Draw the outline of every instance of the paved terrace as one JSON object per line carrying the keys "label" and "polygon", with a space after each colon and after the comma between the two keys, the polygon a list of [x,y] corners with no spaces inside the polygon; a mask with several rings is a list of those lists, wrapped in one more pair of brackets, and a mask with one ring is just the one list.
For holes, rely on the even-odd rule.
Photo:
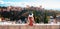
{"label": "paved terrace", "polygon": [[60,29],[60,24],[35,24],[32,26],[27,25],[29,24],[7,24],[3,25],[5,24],[0,24],[0,29]]}

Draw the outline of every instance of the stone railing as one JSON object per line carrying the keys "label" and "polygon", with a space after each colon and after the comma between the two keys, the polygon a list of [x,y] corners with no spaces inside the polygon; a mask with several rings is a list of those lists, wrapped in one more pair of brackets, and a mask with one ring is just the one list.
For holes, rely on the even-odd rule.
{"label": "stone railing", "polygon": [[60,25],[58,24],[35,24],[32,26],[27,25],[29,24],[11,24],[13,25],[9,24],[7,25],[0,25],[0,29],[60,29]]}

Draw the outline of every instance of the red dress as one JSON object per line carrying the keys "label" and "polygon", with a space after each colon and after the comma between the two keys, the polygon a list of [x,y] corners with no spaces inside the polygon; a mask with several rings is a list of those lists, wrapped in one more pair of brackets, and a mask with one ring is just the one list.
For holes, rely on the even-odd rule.
{"label": "red dress", "polygon": [[32,26],[33,26],[33,22],[32,17],[29,17],[29,22],[30,20],[29,25]]}

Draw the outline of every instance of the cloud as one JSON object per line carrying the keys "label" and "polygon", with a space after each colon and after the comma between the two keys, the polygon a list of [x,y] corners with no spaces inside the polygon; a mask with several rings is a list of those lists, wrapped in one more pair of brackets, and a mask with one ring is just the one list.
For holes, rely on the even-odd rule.
{"label": "cloud", "polygon": [[3,2],[7,5],[18,6],[24,6],[25,7],[27,5],[33,6],[37,6],[40,5],[36,2]]}
{"label": "cloud", "polygon": [[4,1],[2,0],[0,0],[0,4],[4,4]]}
{"label": "cloud", "polygon": [[27,5],[34,6],[36,6],[41,5],[37,2],[39,1],[33,1],[29,0],[32,2],[25,2],[27,1],[23,2],[25,1],[21,2],[10,2],[12,1],[5,2],[1,0],[0,0],[0,4],[5,4],[9,6],[11,5],[14,6],[24,6],[25,7]]}
{"label": "cloud", "polygon": [[30,0],[28,2],[26,1],[18,2],[14,2],[10,1],[6,2],[2,0],[0,0],[0,4],[6,4],[7,6],[11,6],[9,5],[14,6],[20,6],[25,7],[27,5],[34,6],[38,6],[42,5],[42,7],[50,9],[50,8],[54,9],[55,8],[60,8],[60,2],[57,0],[32,0],[34,1]]}
{"label": "cloud", "polygon": [[33,1],[29,0],[32,2],[25,2],[27,1],[23,2],[10,2],[12,1],[5,2],[1,0],[1,4],[5,4],[9,6],[11,5],[14,6],[21,6],[25,7],[27,5],[33,6],[37,6],[42,5],[43,0],[37,0]]}
{"label": "cloud", "polygon": [[26,6],[24,5],[28,3],[25,2],[5,2],[5,4],[13,6]]}

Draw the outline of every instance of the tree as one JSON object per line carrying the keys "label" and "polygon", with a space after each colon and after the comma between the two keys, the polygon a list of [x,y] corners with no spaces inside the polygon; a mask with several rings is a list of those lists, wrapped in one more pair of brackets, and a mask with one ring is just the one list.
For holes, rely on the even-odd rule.
{"label": "tree", "polygon": [[44,23],[48,23],[47,15],[47,11],[45,9],[45,13],[43,14],[45,14],[44,19]]}

